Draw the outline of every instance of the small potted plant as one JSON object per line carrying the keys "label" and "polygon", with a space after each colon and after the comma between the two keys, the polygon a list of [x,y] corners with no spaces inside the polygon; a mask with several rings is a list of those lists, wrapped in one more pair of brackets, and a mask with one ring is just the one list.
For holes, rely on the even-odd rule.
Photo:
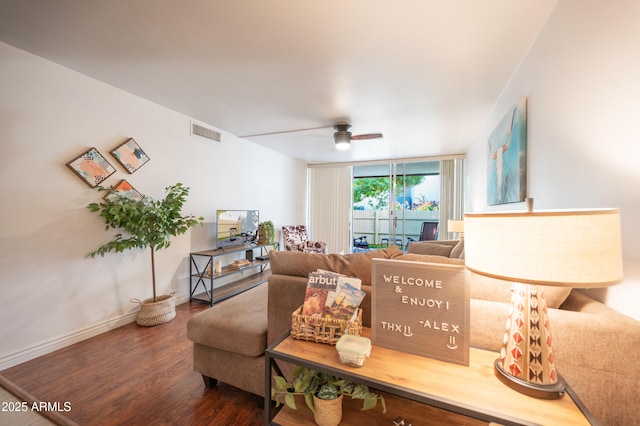
{"label": "small potted plant", "polygon": [[273,223],[269,219],[269,221],[260,222],[258,230],[258,244],[273,244],[275,237],[275,232]]}
{"label": "small potted plant", "polygon": [[312,369],[296,366],[293,372],[293,378],[290,383],[283,376],[274,376],[275,386],[272,390],[272,397],[276,402],[276,406],[285,404],[292,409],[297,410],[295,395],[303,395],[306,404],[314,414],[314,421],[320,426],[334,426],[340,423],[342,416],[342,400],[345,394],[353,399],[363,399],[363,410],[375,408],[379,399],[385,414],[386,406],[383,396],[370,392],[366,385],[358,384]]}
{"label": "small potted plant", "polygon": [[125,196],[110,188],[96,187],[100,191],[110,191],[103,203],[92,203],[87,206],[90,211],[99,213],[106,223],[106,230],[113,229],[118,229],[123,232],[116,234],[112,240],[87,255],[88,257],[103,256],[110,251],[121,252],[131,249],[143,249],[150,248],[151,257],[153,297],[142,301],[133,298],[132,301],[140,303],[140,312],[137,319],[138,325],[149,326],[158,325],[169,321],[175,317],[175,306],[172,294],[168,295],[157,296],[156,291],[155,262],[155,251],[169,247],[173,236],[182,234],[192,227],[203,222],[204,218],[191,215],[182,215],[181,210],[190,189],[178,183],[166,188],[166,197],[162,200],[154,200],[146,196],[139,200]]}

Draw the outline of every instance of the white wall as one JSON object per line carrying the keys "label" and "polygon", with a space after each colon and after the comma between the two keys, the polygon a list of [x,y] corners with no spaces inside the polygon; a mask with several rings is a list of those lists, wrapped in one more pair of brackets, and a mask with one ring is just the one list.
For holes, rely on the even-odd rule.
{"label": "white wall", "polygon": [[[277,229],[284,224],[305,222],[306,165],[223,132],[221,144],[189,135],[190,118],[0,42],[0,167],[2,208],[0,215],[0,370],[131,320],[137,307],[130,299],[151,297],[151,276],[149,250],[108,255],[104,258],[86,259],[85,255],[110,239],[99,216],[84,208],[88,203],[100,200],[101,194],[87,186],[66,167],[65,163],[94,146],[117,168],[117,173],[104,182],[109,186],[125,178],[138,190],[155,198],[163,197],[165,186],[180,182],[192,188],[184,212],[204,216],[208,222],[214,222],[216,209],[259,209],[263,220],[271,219]],[[214,227],[210,224],[174,239],[171,248],[157,253],[157,278],[159,295],[176,290],[183,301],[188,296],[188,253],[213,247]],[[108,152],[129,137],[135,138],[152,160],[129,176]]]}
{"label": "white wall", "polygon": [[[492,210],[486,204],[486,149],[488,136],[499,121],[520,96],[527,96],[528,152],[528,196],[535,198],[535,207],[540,209],[617,207],[621,208],[625,281],[622,285],[588,292],[617,310],[640,320],[637,302],[640,296],[640,171],[637,146],[640,141],[640,131],[637,124],[640,113],[640,56],[637,51],[640,38],[640,2],[619,0],[611,2],[572,0],[561,0],[558,4],[538,39],[497,102],[491,115],[468,153],[466,210],[478,212]],[[510,204],[499,209],[524,210],[524,204]]]}

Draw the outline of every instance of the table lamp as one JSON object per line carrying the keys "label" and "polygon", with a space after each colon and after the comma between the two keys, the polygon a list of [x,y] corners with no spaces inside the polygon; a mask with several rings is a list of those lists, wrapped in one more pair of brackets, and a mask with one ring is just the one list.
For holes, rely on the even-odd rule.
{"label": "table lamp", "polygon": [[464,220],[457,220],[449,219],[448,222],[448,231],[452,233],[458,233],[459,235],[459,239],[463,239],[464,237]]}
{"label": "table lamp", "polygon": [[[619,283],[623,279],[620,221],[619,209],[601,209],[597,210],[504,212],[473,214],[465,214],[465,264],[470,271],[486,276],[513,282],[511,304],[500,354],[494,365],[495,374],[505,385],[530,396],[547,399],[558,399],[564,394],[565,384],[555,368],[551,332],[544,295],[539,285],[597,288]],[[527,206],[533,206],[528,199]]]}

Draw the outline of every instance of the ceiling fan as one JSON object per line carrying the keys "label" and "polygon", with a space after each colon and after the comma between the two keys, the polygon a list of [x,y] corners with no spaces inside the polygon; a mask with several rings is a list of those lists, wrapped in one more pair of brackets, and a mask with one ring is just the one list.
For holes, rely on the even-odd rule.
{"label": "ceiling fan", "polygon": [[336,131],[334,134],[335,147],[339,150],[345,150],[349,148],[351,140],[362,140],[382,138],[384,136],[380,133],[371,133],[367,134],[353,135],[349,130],[352,126],[348,123],[339,123],[333,126]]}
{"label": "ceiling fan", "polygon": [[[349,149],[351,140],[362,140],[382,138],[383,137],[382,133],[373,133],[354,135],[348,130],[353,126],[346,122],[339,122],[332,126],[335,131],[333,135],[336,149],[341,150]],[[331,126],[324,126],[312,128],[275,132],[246,135],[239,137],[246,138],[264,136],[268,136],[280,134],[292,133],[323,129],[330,127]]]}

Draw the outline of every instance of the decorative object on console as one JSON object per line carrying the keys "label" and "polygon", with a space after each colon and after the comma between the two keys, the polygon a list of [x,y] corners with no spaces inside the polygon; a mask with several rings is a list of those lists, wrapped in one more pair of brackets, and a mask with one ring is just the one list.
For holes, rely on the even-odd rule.
{"label": "decorative object on console", "polygon": [[345,334],[360,335],[362,331],[362,309],[358,308],[356,312],[356,320],[350,320],[320,316],[306,315],[302,313],[303,307],[302,305],[291,314],[291,329],[290,333],[292,337],[299,340],[312,341],[318,343],[325,343],[335,345],[341,336]]}
{"label": "decorative object on console", "polygon": [[475,214],[465,214],[466,252],[466,266],[470,271],[490,277],[513,282],[510,315],[508,319],[500,357],[495,363],[495,375],[509,387],[531,396],[548,399],[560,398],[564,392],[564,383],[555,368],[550,327],[543,290],[537,284],[583,288],[596,288],[619,283],[623,279],[621,245],[620,214],[618,209],[595,210],[506,212]]}
{"label": "decorative object on console", "polygon": [[339,355],[339,361],[344,364],[356,367],[362,367],[366,359],[370,356],[372,347],[371,340],[365,337],[346,334],[341,336],[336,345],[336,349]]}
{"label": "decorative object on console", "polygon": [[526,147],[527,143],[526,104],[526,98],[522,97],[517,104],[512,107],[490,135],[488,142],[487,175],[487,205],[494,205],[524,201],[526,192]]}
{"label": "decorative object on console", "polygon": [[96,148],[91,148],[70,162],[65,164],[88,185],[92,188],[98,185],[110,176],[117,170],[108,162]]}
{"label": "decorative object on console", "polygon": [[470,318],[470,288],[465,276],[464,266],[460,264],[431,263],[403,260],[378,258],[372,260],[371,336],[373,345],[379,346],[462,365],[469,366]]}
{"label": "decorative object on console", "polygon": [[[171,237],[183,234],[190,228],[205,221],[203,217],[196,218],[192,215],[182,215],[181,211],[190,189],[178,183],[166,188],[166,194],[165,199],[156,201],[144,195],[142,200],[137,200],[124,196],[113,189],[98,187],[98,191],[108,191],[112,197],[108,197],[101,203],[91,203],[86,207],[93,212],[99,213],[106,223],[106,230],[115,229],[123,231],[114,236],[113,240],[105,244],[87,255],[88,257],[103,256],[110,251],[121,252],[128,249],[143,249],[150,248],[151,256],[153,297],[140,302],[141,312],[137,321],[139,325],[149,326],[156,325],[169,321],[175,317],[173,295],[167,296],[156,296],[155,255],[155,251],[169,247],[171,242]],[[165,312],[159,316],[154,314],[148,315],[146,310],[157,310],[160,306]],[[170,309],[165,311],[164,304],[169,305]],[[163,302],[161,307],[159,302]]]}
{"label": "decorative object on console", "polygon": [[131,174],[147,163],[150,159],[133,138],[130,138],[118,147],[111,151],[111,153],[118,162],[124,167],[127,172]]}
{"label": "decorative object on console", "polygon": [[240,260],[235,260],[234,263],[228,265],[228,269],[233,270],[238,270],[248,266],[251,265],[251,261],[250,261],[246,259],[238,259]]}
{"label": "decorative object on console", "polygon": [[[379,399],[384,413],[386,413],[386,404],[383,397],[370,391],[367,386],[350,382],[335,376],[300,366],[295,366],[293,373],[293,379],[289,383],[284,376],[274,376],[275,386],[271,392],[272,397],[276,402],[276,406],[283,404],[296,411],[295,395],[303,395],[306,403],[310,410],[317,414],[318,400],[335,400],[346,395],[354,399],[363,399],[363,410],[374,409],[377,405]],[[319,425],[339,425],[342,415],[342,406],[340,403],[340,415],[336,416],[333,423],[326,423],[314,415],[315,422]]]}
{"label": "decorative object on console", "polygon": [[313,253],[327,253],[328,251],[327,243],[319,241],[309,241],[306,226],[304,225],[295,225],[291,226],[283,226],[282,229],[284,245],[286,251],[297,251]]}
{"label": "decorative object on console", "polygon": [[262,245],[263,244],[274,244],[275,240],[275,229],[273,224],[270,220],[268,221],[260,222],[258,228],[258,244]]}

